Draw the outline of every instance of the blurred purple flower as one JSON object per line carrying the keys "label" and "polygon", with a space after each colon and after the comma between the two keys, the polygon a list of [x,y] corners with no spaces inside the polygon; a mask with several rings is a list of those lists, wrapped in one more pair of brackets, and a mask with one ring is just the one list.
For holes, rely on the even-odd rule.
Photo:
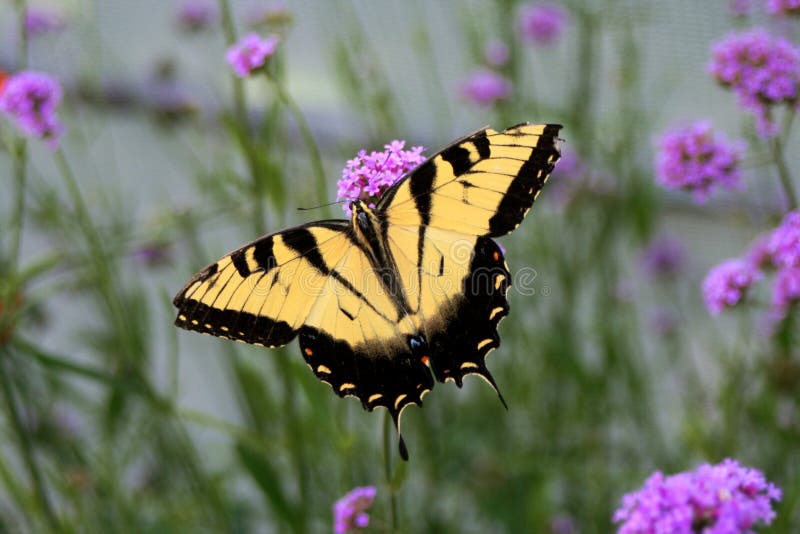
{"label": "blurred purple flower", "polygon": [[787,309],[794,303],[800,301],[800,267],[790,267],[780,269],[777,274],[774,282],[773,291],[773,305],[778,315],[782,317],[785,316]]}
{"label": "blurred purple flower", "polygon": [[337,534],[345,534],[358,531],[367,527],[370,519],[368,514],[366,513],[373,505],[376,493],[376,488],[372,486],[366,486],[364,487],[356,487],[336,502],[333,507],[334,523],[334,532]]}
{"label": "blurred purple flower", "polygon": [[782,267],[800,267],[800,210],[787,213],[780,225],[772,231],[767,247],[775,265]]}
{"label": "blurred purple flower", "polygon": [[487,106],[493,105],[497,101],[505,99],[509,97],[512,91],[512,84],[508,79],[497,73],[488,69],[479,69],[473,71],[461,87],[461,92],[463,97],[480,105]]}
{"label": "blurred purple flower", "polygon": [[794,15],[800,13],[800,0],[766,0],[766,10],[769,14],[781,16],[784,15]]}
{"label": "blurred purple flower", "polygon": [[25,24],[28,37],[34,37],[63,30],[66,26],[63,13],[59,10],[50,7],[34,6],[29,6],[26,11],[25,16]]}
{"label": "blurred purple flower", "polygon": [[706,305],[712,315],[718,315],[726,308],[735,306],[743,299],[747,291],[760,277],[760,273],[754,269],[752,265],[740,259],[729,259],[714,267],[707,275],[702,285],[703,294]]}
{"label": "blurred purple flower", "polygon": [[674,312],[664,307],[659,307],[652,310],[649,315],[648,320],[650,327],[657,336],[664,338],[669,337],[676,334],[679,322],[678,318]]}
{"label": "blurred purple flower", "polygon": [[226,60],[233,69],[237,76],[244,78],[248,76],[253,70],[263,67],[267,59],[272,56],[275,52],[280,39],[277,35],[271,35],[265,38],[261,38],[258,34],[252,33],[244,37],[236,44],[229,48],[226,54]]}
{"label": "blurred purple flower", "polygon": [[55,150],[58,146],[58,140],[64,129],[56,115],[56,111],[62,99],[62,90],[56,78],[44,73],[33,71],[21,71],[7,79],[0,95],[0,111],[14,119],[18,127],[25,135],[46,140],[50,147]]}
{"label": "blurred purple flower", "polygon": [[659,472],[652,473],[640,490],[625,495],[622,499],[622,505],[615,513],[613,519],[615,523],[621,523],[617,534],[669,533],[674,534],[741,534],[752,533],[752,527],[760,523],[768,526],[776,516],[771,503],[781,499],[781,491],[775,485],[767,481],[762,473],[755,469],[740,466],[736,460],[728,459],[717,465],[703,464],[693,471],[666,476]]}
{"label": "blurred purple flower", "polygon": [[191,32],[197,32],[208,28],[217,22],[218,14],[215,3],[210,0],[184,0],[179,6],[176,15],[177,21],[180,27],[185,30]]}
{"label": "blurred purple flower", "polygon": [[745,255],[746,261],[755,269],[760,271],[773,266],[773,257],[770,249],[768,236],[760,236],[751,245]]}
{"label": "blurred purple flower", "polygon": [[656,179],[659,184],[668,189],[682,189],[692,192],[696,202],[704,202],[715,187],[722,186],[729,188],[737,187],[741,181],[740,165],[746,145],[741,141],[729,142],[723,134],[715,133],[709,121],[699,121],[686,128],[672,130],[665,133],[660,139],[656,161]]}
{"label": "blurred purple flower", "polygon": [[154,268],[170,264],[172,261],[172,250],[170,244],[166,242],[162,242],[154,241],[143,246],[133,251],[132,255],[135,261],[148,268]]}
{"label": "blurred purple flower", "polygon": [[668,236],[659,236],[651,242],[641,255],[641,262],[644,269],[652,278],[668,278],[673,277],[681,271],[685,262],[685,249],[681,241],[675,238]]}
{"label": "blurred purple flower", "polygon": [[579,532],[575,524],[575,521],[568,515],[557,515],[550,520],[549,525],[549,530],[550,534],[576,534]]}
{"label": "blurred purple flower", "polygon": [[405,141],[395,140],[384,146],[384,152],[373,151],[368,155],[365,150],[359,151],[357,157],[348,161],[342,172],[342,178],[337,182],[338,188],[337,201],[344,199],[348,201],[342,207],[349,217],[351,214],[350,203],[358,198],[366,202],[372,208],[384,191],[392,185],[404,175],[412,170],[426,159],[422,154],[425,149],[421,146],[414,147],[409,150],[404,150]]}
{"label": "blurred purple flower", "polygon": [[484,59],[487,64],[494,67],[502,67],[508,63],[510,56],[510,50],[507,44],[498,39],[492,39],[486,43],[484,50]]}
{"label": "blurred purple flower", "polygon": [[753,0],[730,0],[730,10],[733,15],[741,17],[749,15],[752,10],[753,6]]}
{"label": "blurred purple flower", "polygon": [[560,36],[569,19],[569,15],[565,8],[560,5],[552,3],[529,3],[520,7],[518,21],[519,29],[523,39],[532,44],[545,45],[554,43]]}
{"label": "blurred purple flower", "polygon": [[708,66],[708,71],[723,85],[732,89],[743,107],[754,115],[758,132],[761,137],[768,137],[778,134],[778,129],[771,116],[771,106],[785,103],[793,106],[797,105],[800,87],[800,50],[787,40],[774,36],[763,30],[753,30],[748,32],[731,34],[715,44],[712,49],[712,59]]}

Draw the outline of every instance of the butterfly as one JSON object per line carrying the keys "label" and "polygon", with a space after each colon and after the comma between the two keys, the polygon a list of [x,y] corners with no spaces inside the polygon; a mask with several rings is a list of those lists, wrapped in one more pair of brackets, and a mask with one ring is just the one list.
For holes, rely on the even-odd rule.
{"label": "butterfly", "polygon": [[173,300],[178,312],[175,324],[182,328],[267,347],[283,346],[298,337],[301,353],[312,372],[339,396],[356,396],[368,412],[381,405],[389,411],[397,428],[401,458],[409,457],[400,429],[401,412],[411,404],[422,406],[423,396],[433,388],[434,381],[453,382],[460,388],[464,377],[473,373],[487,381],[506,405],[486,364],[486,354],[499,346],[498,323],[510,312],[506,294],[512,279],[501,248],[493,239],[515,230],[531,208],[560,155],[558,134],[561,125],[522,123],[500,132],[487,128],[457,140],[419,165],[389,188],[373,207],[360,200],[351,202],[351,220],[326,220],[313,222],[266,235],[222,257],[192,277]]}

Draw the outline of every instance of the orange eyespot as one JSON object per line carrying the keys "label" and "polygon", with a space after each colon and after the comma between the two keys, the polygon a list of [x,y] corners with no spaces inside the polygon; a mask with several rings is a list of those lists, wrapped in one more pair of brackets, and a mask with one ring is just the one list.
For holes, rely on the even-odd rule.
{"label": "orange eyespot", "polygon": [[499,252],[495,251],[493,254],[493,258],[495,261],[499,261]]}
{"label": "orange eyespot", "polygon": [[421,360],[424,365],[428,365],[429,359],[429,357],[427,356],[423,356],[422,355]]}
{"label": "orange eyespot", "polygon": [[305,348],[304,350],[305,354],[309,356],[313,355],[313,353],[312,349],[308,348]]}

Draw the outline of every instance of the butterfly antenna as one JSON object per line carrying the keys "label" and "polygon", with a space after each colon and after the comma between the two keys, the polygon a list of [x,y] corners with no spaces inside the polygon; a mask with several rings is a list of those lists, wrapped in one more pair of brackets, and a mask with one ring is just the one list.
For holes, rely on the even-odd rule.
{"label": "butterfly antenna", "polygon": [[346,199],[343,199],[320,205],[311,207],[298,207],[297,210],[300,211],[306,211],[311,210],[318,209],[346,202]]}

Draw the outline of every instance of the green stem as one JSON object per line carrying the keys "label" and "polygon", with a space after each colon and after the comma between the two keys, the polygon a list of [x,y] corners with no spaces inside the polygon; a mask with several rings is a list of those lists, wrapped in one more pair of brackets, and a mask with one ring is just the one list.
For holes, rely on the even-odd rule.
{"label": "green stem", "polygon": [[0,386],[4,400],[7,406],[12,426],[17,435],[21,455],[32,482],[35,494],[42,512],[53,531],[60,531],[60,525],[48,496],[41,473],[34,457],[32,444],[22,421],[9,376],[9,371],[7,363],[11,357],[10,351],[4,348],[2,352],[2,369],[0,369]]}
{"label": "green stem", "polygon": [[[278,359],[278,366],[281,373],[281,378],[284,385],[284,402],[286,430],[289,436],[292,459],[296,473],[301,505],[309,503],[309,491],[308,478],[306,470],[305,449],[302,430],[295,400],[295,382],[296,378],[292,376],[290,356],[286,350],[282,349],[276,355]],[[298,521],[297,532],[306,532],[305,517],[302,513],[296,515]]]}
{"label": "green stem", "polygon": [[[27,158],[27,144],[24,137],[20,137],[15,144],[13,152],[13,171],[16,189],[15,193],[14,212],[12,218],[14,228],[11,237],[11,242],[9,254],[9,268],[12,272],[16,269],[18,261],[25,214],[25,198]],[[19,14],[18,26],[20,33],[20,46],[17,66],[20,71],[27,67],[27,57],[28,39],[26,19],[27,8],[25,0],[17,0]]]}
{"label": "green stem", "polygon": [[771,146],[774,160],[782,186],[788,200],[789,204],[791,210],[796,210],[798,206],[798,202],[790,172],[786,163],[783,148],[783,142],[779,137],[775,137],[771,142]]}
{"label": "green stem", "polygon": [[[279,99],[285,105],[292,115],[298,127],[299,131],[308,151],[310,161],[316,182],[316,188],[318,192],[318,200],[321,204],[329,202],[328,191],[328,187],[321,155],[318,145],[315,140],[312,132],[301,110],[280,82],[271,78],[270,79],[276,90]],[[326,217],[330,217],[330,207],[326,205],[323,209]]]}
{"label": "green stem", "polygon": [[392,482],[392,432],[393,422],[388,408],[384,414],[383,437],[383,444],[384,466],[386,485],[389,493],[390,507],[390,519],[392,532],[397,532],[398,528],[398,522],[397,501]]}
{"label": "green stem", "polygon": [[[266,233],[264,205],[264,194],[263,181],[256,151],[248,131],[247,102],[242,79],[231,72],[234,102],[235,123],[239,143],[244,154],[249,170],[253,194],[254,226],[256,233],[260,235]],[[236,44],[237,36],[229,0],[219,0],[222,26],[227,48]]]}

